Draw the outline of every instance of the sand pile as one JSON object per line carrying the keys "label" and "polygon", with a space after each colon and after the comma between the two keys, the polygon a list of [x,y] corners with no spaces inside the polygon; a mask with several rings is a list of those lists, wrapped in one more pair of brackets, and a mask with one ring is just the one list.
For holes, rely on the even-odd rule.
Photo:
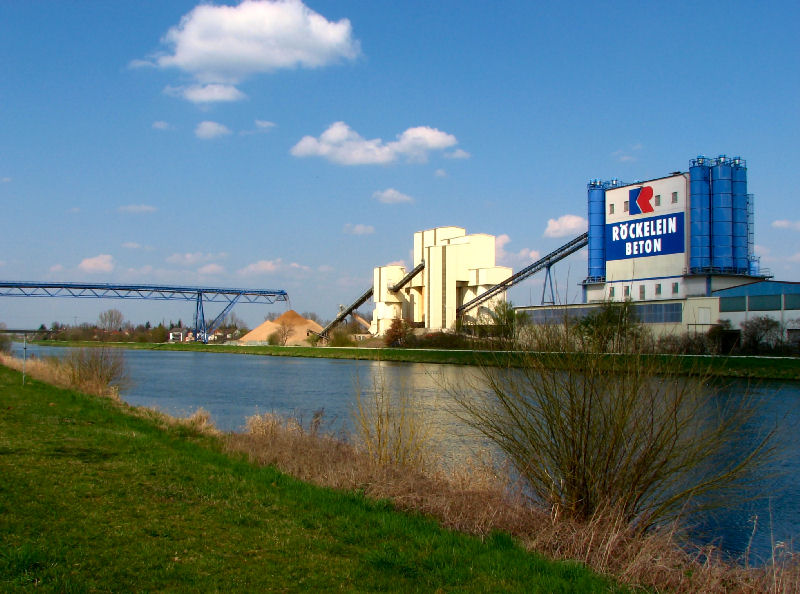
{"label": "sand pile", "polygon": [[240,342],[244,343],[267,342],[270,335],[276,332],[280,332],[282,327],[288,328],[289,333],[286,345],[307,345],[307,330],[311,330],[315,332],[320,332],[323,328],[317,323],[303,317],[294,310],[289,310],[273,321],[266,321],[241,338]]}

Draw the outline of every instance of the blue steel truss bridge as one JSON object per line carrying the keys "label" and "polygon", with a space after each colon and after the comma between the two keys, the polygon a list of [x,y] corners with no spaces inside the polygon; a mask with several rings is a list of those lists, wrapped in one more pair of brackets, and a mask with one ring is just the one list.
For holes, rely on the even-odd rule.
{"label": "blue steel truss bridge", "polygon": [[[20,282],[0,281],[0,297],[47,297],[80,298],[133,299],[158,300],[175,300],[195,302],[195,339],[207,342],[209,335],[221,324],[225,317],[237,303],[272,304],[279,301],[289,302],[287,291],[268,289],[249,289],[156,285],[131,285],[76,283],[30,282]],[[225,303],[222,311],[211,321],[207,323],[204,312],[204,303]]]}

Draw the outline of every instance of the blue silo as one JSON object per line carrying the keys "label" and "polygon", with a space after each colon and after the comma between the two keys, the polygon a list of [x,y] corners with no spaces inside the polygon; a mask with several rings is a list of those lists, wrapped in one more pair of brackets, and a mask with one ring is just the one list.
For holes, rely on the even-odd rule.
{"label": "blue silo", "polygon": [[731,162],[724,154],[713,161],[711,169],[711,197],[712,267],[718,272],[733,272],[734,263],[733,254],[732,172]]}
{"label": "blue silo", "polygon": [[733,263],[736,273],[743,274],[748,274],[748,263],[750,252],[748,248],[748,239],[749,235],[748,216],[747,171],[745,161],[737,157],[732,160],[732,213]]}
{"label": "blue silo", "polygon": [[588,235],[588,278],[605,278],[605,187],[599,180],[592,180],[588,185],[588,216],[589,220]]}
{"label": "blue silo", "polygon": [[710,161],[701,155],[691,161],[690,174],[690,215],[691,219],[690,252],[690,269],[695,272],[709,269],[711,265],[711,182]]}

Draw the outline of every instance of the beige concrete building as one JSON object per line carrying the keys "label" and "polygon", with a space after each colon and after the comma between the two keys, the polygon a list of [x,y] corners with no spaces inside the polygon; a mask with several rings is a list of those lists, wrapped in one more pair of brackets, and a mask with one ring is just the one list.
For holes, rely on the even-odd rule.
{"label": "beige concrete building", "polygon": [[[393,265],[374,268],[373,277],[373,297],[375,305],[370,332],[376,335],[383,335],[396,317],[417,323],[432,331],[452,329],[455,325],[457,308],[512,275],[511,268],[495,265],[495,236],[486,234],[467,234],[465,229],[460,227],[440,227],[414,233],[412,271],[424,262],[424,268],[399,288],[397,286],[409,273],[404,266]],[[465,312],[466,317],[474,319],[480,315],[480,311],[493,308],[497,302],[505,299],[505,293],[500,293],[474,310]]]}

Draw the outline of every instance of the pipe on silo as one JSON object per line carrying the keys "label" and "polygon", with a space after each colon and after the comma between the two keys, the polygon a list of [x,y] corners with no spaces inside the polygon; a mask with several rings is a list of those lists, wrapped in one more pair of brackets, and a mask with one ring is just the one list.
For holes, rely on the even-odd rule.
{"label": "pipe on silo", "polygon": [[691,231],[690,240],[690,269],[697,271],[708,270],[711,266],[711,175],[710,161],[703,156],[699,156],[691,161],[690,172],[690,215],[691,219],[690,226]]}
{"label": "pipe on silo", "polygon": [[589,220],[588,235],[588,277],[605,277],[605,190],[603,184],[598,181],[593,181],[588,184],[588,216]]}
{"label": "pipe on silo", "polygon": [[733,219],[732,196],[732,168],[730,160],[726,156],[722,155],[713,161],[711,169],[711,203],[712,267],[720,272],[734,272],[733,246]]}

